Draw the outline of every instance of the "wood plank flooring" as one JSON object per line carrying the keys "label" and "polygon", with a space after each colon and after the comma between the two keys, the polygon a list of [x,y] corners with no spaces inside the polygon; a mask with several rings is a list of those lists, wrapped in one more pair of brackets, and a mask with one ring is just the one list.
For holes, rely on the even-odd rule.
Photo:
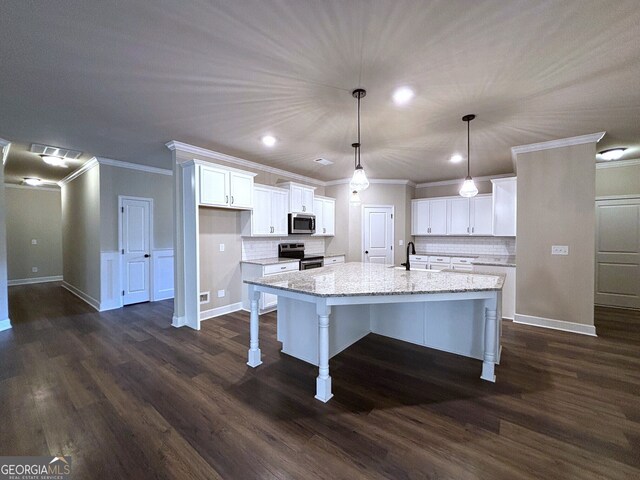
{"label": "wood plank flooring", "polygon": [[56,284],[10,287],[10,315],[15,328],[0,333],[0,455],[73,455],[74,478],[181,479],[424,479],[541,479],[640,478],[640,313],[596,308],[598,339],[504,322],[502,363],[497,369],[498,383],[481,382],[479,362],[371,334],[330,361],[335,397],[326,405],[313,399],[316,368],[279,353],[273,313],[262,317],[261,342],[264,364],[256,369],[247,368],[248,314],[238,313],[205,321],[201,331],[171,328],[172,301],[138,305],[99,314]]}

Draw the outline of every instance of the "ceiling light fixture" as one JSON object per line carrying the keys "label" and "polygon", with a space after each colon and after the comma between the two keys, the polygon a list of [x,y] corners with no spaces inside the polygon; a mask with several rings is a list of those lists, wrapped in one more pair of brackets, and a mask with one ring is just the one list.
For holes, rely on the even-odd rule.
{"label": "ceiling light fixture", "polygon": [[356,206],[354,205],[359,205],[361,202],[360,196],[358,192],[359,191],[353,190],[350,196],[350,204]]}
{"label": "ceiling light fixture", "polygon": [[356,89],[352,92],[352,96],[357,99],[357,130],[358,142],[351,144],[354,148],[355,160],[354,159],[355,166],[355,170],[350,183],[350,187],[352,191],[361,192],[370,186],[365,172],[361,164],[360,155],[360,99],[366,96],[366,90],[362,89]]}
{"label": "ceiling light fixture", "polygon": [[401,87],[396,89],[393,95],[393,100],[396,105],[403,105],[409,102],[414,96],[414,92],[408,87]]}
{"label": "ceiling light fixture", "polygon": [[476,196],[478,194],[478,190],[470,174],[470,122],[477,116],[473,114],[469,114],[462,117],[462,121],[467,122],[467,175],[461,188],[459,192],[460,195],[467,198]]}
{"label": "ceiling light fixture", "polygon": [[608,161],[613,160],[617,160],[622,157],[626,148],[612,148],[614,149],[610,149],[599,152],[599,154],[603,159]]}
{"label": "ceiling light fixture", "polygon": [[261,138],[262,143],[267,146],[270,147],[274,146],[276,144],[277,140],[274,136],[270,135],[266,135]]}
{"label": "ceiling light fixture", "polygon": [[42,180],[38,178],[28,177],[26,178],[24,178],[24,183],[31,186],[38,186],[42,184]]}
{"label": "ceiling light fixture", "polygon": [[65,159],[57,156],[47,155],[43,155],[42,160],[49,165],[57,167],[66,168],[67,168],[67,163],[66,165]]}
{"label": "ceiling light fixture", "polygon": [[462,161],[463,159],[462,155],[458,154],[455,154],[451,156],[450,161],[453,163],[458,163]]}

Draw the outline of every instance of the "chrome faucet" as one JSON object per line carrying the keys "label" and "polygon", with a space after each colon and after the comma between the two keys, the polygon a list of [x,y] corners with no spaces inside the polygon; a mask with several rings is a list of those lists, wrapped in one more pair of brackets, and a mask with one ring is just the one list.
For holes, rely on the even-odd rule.
{"label": "chrome faucet", "polygon": [[[414,242],[411,241],[407,243],[406,256],[406,263],[402,263],[401,266],[405,266],[407,271],[411,270],[410,269],[410,254],[414,255],[416,254]],[[411,248],[411,254],[410,251],[410,246]]]}

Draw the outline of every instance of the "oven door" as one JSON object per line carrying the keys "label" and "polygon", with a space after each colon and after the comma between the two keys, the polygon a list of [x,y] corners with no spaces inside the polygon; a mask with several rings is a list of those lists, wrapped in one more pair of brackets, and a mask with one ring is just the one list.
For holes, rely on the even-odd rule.
{"label": "oven door", "polygon": [[309,269],[320,268],[324,266],[324,261],[323,259],[320,259],[316,260],[301,260],[300,263],[300,270],[305,270]]}
{"label": "oven door", "polygon": [[289,217],[288,234],[314,234],[316,222],[315,221],[315,216],[313,215],[294,214],[290,213]]}

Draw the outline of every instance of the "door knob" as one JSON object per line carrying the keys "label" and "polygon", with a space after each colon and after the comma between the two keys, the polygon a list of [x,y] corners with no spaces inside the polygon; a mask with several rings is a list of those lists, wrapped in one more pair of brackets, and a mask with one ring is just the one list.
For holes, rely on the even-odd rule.
{"label": "door knob", "polygon": [[370,252],[366,251],[365,250],[365,254],[368,254]]}
{"label": "door knob", "polygon": [[149,258],[151,256],[149,254],[145,254],[144,256],[145,258]]}

